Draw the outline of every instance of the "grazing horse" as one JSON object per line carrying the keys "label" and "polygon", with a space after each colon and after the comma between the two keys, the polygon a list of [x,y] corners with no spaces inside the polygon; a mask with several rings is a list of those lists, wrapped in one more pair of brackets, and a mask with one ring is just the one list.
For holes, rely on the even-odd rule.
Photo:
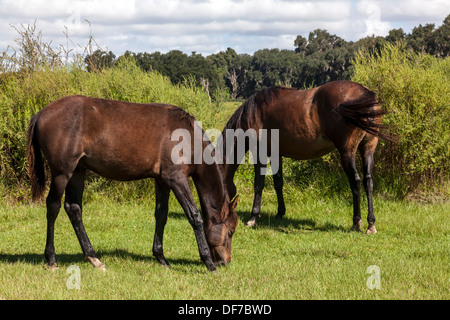
{"label": "grazing horse", "polygon": [[[372,174],[374,162],[373,157],[379,138],[391,139],[390,135],[380,132],[382,111],[374,93],[362,85],[349,81],[333,81],[318,87],[306,90],[278,87],[263,89],[252,96],[237,109],[228,122],[222,134],[223,141],[227,139],[225,132],[228,129],[256,130],[263,129],[278,129],[279,139],[278,170],[273,177],[278,203],[278,219],[286,213],[283,195],[282,156],[298,160],[312,159],[326,154],[335,149],[339,151],[343,168],[349,180],[353,198],[353,223],[352,230],[359,231],[361,223],[360,202],[360,189],[361,181],[355,162],[355,155],[358,149],[362,156],[364,176],[364,185],[368,199],[368,234],[376,233],[372,196],[373,185]],[[246,225],[252,226],[260,216],[261,197],[264,186],[264,175],[260,170],[266,166],[259,158],[255,163],[254,198],[251,218]],[[230,163],[225,163],[223,168],[228,191],[231,197],[236,194],[236,187],[233,180],[236,171],[242,159],[236,159]],[[244,151],[248,152],[248,142]]]}
{"label": "grazing horse", "polygon": [[[172,161],[171,150],[178,143],[171,138],[173,130],[182,129],[192,134],[194,127],[194,118],[178,107],[162,104],[140,104],[78,96],[68,96],[50,104],[31,118],[28,130],[28,142],[27,149],[33,200],[39,199],[43,194],[45,186],[45,178],[42,153],[48,162],[51,174],[50,189],[46,200],[47,214],[47,237],[45,251],[45,256],[50,269],[57,268],[54,244],[54,224],[60,210],[62,197],[65,191],[64,207],[72,224],[86,259],[95,267],[105,268],[97,257],[89,240],[82,221],[82,198],[85,176],[88,169],[106,178],[125,181],[147,178],[155,178],[156,204],[155,213],[156,223],[153,247],[153,254],[161,265],[170,266],[163,254],[163,232],[167,220],[169,195],[172,190],[181,205],[194,231],[201,259],[210,271],[216,270],[216,265],[229,263],[231,256],[231,240],[239,219],[234,210],[237,203],[237,198],[230,202],[218,164],[193,164],[193,160],[176,164]],[[188,178],[192,177],[199,196],[203,217],[195,204]],[[204,148],[212,142],[203,141],[199,144]]]}

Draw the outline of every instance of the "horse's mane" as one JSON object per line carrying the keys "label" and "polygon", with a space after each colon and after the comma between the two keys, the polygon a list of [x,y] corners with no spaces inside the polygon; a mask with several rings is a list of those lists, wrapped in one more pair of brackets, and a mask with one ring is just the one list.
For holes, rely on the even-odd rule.
{"label": "horse's mane", "polygon": [[225,126],[224,130],[229,129],[241,129],[246,130],[253,127],[256,120],[256,116],[259,114],[263,107],[272,103],[275,98],[279,95],[281,91],[290,90],[296,90],[298,89],[278,86],[263,89],[258,92],[254,94],[243,103],[235,112],[231,117]]}

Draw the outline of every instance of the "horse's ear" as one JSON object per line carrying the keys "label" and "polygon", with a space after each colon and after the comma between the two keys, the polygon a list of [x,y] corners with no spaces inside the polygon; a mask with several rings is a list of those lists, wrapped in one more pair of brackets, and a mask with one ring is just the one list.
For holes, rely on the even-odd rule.
{"label": "horse's ear", "polygon": [[231,202],[229,208],[231,211],[235,210],[236,207],[239,201],[239,195],[236,195]]}

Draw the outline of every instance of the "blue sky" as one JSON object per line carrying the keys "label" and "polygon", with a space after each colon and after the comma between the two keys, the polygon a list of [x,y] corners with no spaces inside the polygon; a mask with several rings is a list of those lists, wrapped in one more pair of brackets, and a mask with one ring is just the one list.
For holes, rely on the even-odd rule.
{"label": "blue sky", "polygon": [[55,46],[66,43],[63,32],[67,28],[73,46],[84,47],[87,43],[90,31],[100,48],[113,51],[118,56],[126,50],[137,52],[166,52],[176,49],[189,54],[193,51],[207,55],[225,50],[230,47],[241,53],[252,53],[257,50],[265,48],[294,49],[293,43],[297,35],[307,36],[310,31],[319,28],[324,29],[345,39],[354,41],[371,34],[384,36],[393,28],[403,28],[405,32],[410,32],[413,27],[422,24],[433,23],[437,26],[441,25],[445,17],[450,14],[450,0],[431,0],[427,1],[409,0],[325,0],[321,1],[267,0],[138,0],[125,1],[105,0],[26,0],[0,0],[0,50],[5,51],[8,45],[13,45],[17,34],[10,25],[17,26],[31,24],[36,20],[37,29],[42,31],[44,39],[52,42]]}

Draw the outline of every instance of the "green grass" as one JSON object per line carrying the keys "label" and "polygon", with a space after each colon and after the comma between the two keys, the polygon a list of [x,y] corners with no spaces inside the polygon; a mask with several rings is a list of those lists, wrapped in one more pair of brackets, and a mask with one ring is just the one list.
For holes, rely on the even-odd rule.
{"label": "green grass", "polygon": [[[43,255],[46,233],[45,209],[43,205],[0,205],[0,299],[9,299],[251,299],[450,299],[449,274],[449,222],[450,204],[446,202],[433,204],[386,200],[377,196],[375,203],[378,234],[370,236],[348,231],[351,226],[351,202],[346,196],[322,197],[312,189],[302,191],[290,186],[286,187],[287,216],[282,220],[276,220],[276,195],[269,183],[263,195],[263,215],[256,228],[245,227],[252,204],[252,193],[242,190],[238,210],[241,222],[233,239],[231,264],[221,268],[214,274],[208,272],[200,260],[193,232],[178,203],[171,195],[169,218],[164,237],[165,255],[172,266],[171,270],[160,266],[152,256],[152,245],[154,229],[154,201],[118,202],[108,199],[98,199],[87,201],[84,208],[84,221],[89,237],[101,260],[108,268],[107,273],[96,270],[84,259],[76,237],[65,212],[61,211],[56,223],[55,242],[59,270],[53,272],[46,269]],[[69,290],[66,284],[71,274],[66,272],[71,265],[79,266],[81,273],[81,288]],[[380,289],[368,289],[367,282],[371,274],[366,271],[372,264],[380,268]]]}

